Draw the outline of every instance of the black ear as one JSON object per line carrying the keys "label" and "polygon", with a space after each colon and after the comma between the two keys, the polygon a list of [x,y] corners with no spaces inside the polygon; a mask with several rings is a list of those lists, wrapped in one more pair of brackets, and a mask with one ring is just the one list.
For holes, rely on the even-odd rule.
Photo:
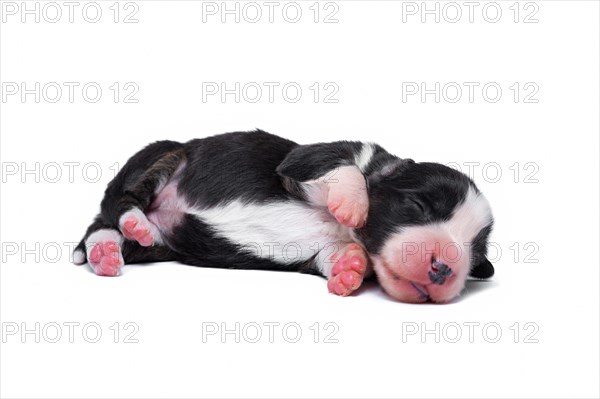
{"label": "black ear", "polygon": [[494,274],[494,267],[488,259],[484,257],[480,262],[475,264],[471,270],[469,276],[480,279],[486,279],[492,277]]}

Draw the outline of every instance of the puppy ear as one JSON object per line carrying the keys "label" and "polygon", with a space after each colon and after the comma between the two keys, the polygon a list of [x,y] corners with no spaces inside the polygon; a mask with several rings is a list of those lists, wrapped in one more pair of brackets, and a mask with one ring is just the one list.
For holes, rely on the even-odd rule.
{"label": "puppy ear", "polygon": [[494,274],[494,268],[490,261],[485,257],[484,257],[478,261],[480,262],[475,263],[470,272],[469,276],[479,279],[486,279],[492,277]]}

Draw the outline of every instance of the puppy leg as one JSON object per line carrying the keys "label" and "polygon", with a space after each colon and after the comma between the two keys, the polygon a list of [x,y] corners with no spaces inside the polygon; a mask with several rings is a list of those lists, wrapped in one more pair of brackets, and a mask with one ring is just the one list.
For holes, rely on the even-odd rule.
{"label": "puppy leg", "polygon": [[299,196],[318,207],[326,207],[339,223],[347,227],[358,228],[365,224],[368,214],[369,203],[367,185],[364,177],[374,155],[379,151],[383,151],[377,145],[354,142],[335,142],[331,143],[300,146],[291,151],[281,164],[277,167],[277,172],[284,178],[283,182],[287,190]]}
{"label": "puppy leg", "polygon": [[[151,249],[147,246],[161,243],[158,227],[150,223],[144,212],[150,205],[165,184],[177,175],[185,163],[185,157],[180,142],[162,141],[151,144],[130,158],[108,186],[101,204],[101,210],[87,230],[83,238],[73,252],[73,263],[84,264],[87,260],[98,275],[117,275],[124,262],[149,261],[164,261],[174,259],[174,253],[164,246],[158,245]],[[128,257],[127,247],[131,248]]]}
{"label": "puppy leg", "polygon": [[153,201],[168,182],[182,170],[185,164],[185,154],[181,148],[172,149],[167,148],[154,163],[145,170],[138,166],[134,172],[137,178],[131,178],[126,175],[115,177],[116,184],[111,188],[110,184],[101,206],[102,213],[106,218],[117,226],[125,238],[138,242],[142,246],[146,247],[163,243],[159,228],[147,218],[146,213]]}

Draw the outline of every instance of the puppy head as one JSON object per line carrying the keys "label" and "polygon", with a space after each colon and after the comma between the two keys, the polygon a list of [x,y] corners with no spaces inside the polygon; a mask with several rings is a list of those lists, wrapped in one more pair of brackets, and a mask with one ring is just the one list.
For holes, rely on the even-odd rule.
{"label": "puppy head", "polygon": [[493,219],[488,202],[468,177],[455,170],[440,164],[430,163],[416,163],[411,160],[399,160],[384,167],[368,179],[370,204],[369,215],[366,225],[355,232],[371,256],[374,269],[382,286],[389,295],[403,302],[447,302],[459,295],[469,274],[480,279],[493,276],[493,267],[486,258],[487,239],[492,229]]}

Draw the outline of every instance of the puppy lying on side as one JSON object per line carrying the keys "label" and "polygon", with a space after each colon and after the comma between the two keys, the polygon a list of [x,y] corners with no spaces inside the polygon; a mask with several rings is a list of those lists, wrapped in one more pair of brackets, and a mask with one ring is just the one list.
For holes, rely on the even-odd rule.
{"label": "puppy lying on side", "polygon": [[328,279],[328,290],[344,297],[359,288],[365,276],[373,271],[387,293],[402,302],[447,302],[459,295],[469,274],[478,278],[489,278],[495,270],[486,257],[487,241],[493,222],[488,202],[468,177],[453,169],[436,163],[419,163],[392,155],[376,144],[344,141],[309,145],[301,145],[262,131],[224,134],[183,143],[162,141],[151,144],[133,156],[108,185],[99,213],[74,252],[74,261],[78,264],[88,262],[97,275],[116,276],[124,264],[140,262],[177,261],[196,266],[295,271],[320,275]]}

